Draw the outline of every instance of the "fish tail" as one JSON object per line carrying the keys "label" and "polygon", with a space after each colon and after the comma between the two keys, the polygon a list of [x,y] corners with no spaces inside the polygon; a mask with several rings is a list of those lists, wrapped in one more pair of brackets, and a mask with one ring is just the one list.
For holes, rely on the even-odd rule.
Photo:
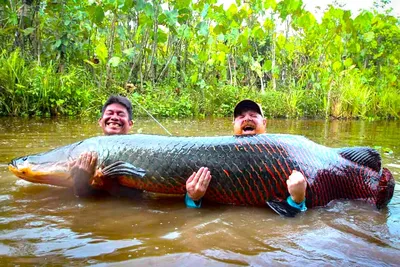
{"label": "fish tail", "polygon": [[395,181],[391,173],[387,168],[382,168],[382,173],[377,189],[376,207],[379,209],[386,207],[387,205],[390,201],[393,196],[395,184]]}

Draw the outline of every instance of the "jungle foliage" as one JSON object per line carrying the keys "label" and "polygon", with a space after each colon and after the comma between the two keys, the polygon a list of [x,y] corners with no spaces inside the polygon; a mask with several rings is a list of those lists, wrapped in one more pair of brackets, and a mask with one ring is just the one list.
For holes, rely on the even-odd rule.
{"label": "jungle foliage", "polygon": [[[400,29],[399,20],[388,12],[364,11],[355,17],[347,10],[332,6],[325,10],[321,21],[304,9],[302,0],[238,0],[225,9],[217,0],[151,0],[46,0],[0,0],[0,115],[25,116],[43,116],[97,114],[102,102],[111,94],[126,95],[156,116],[230,116],[234,105],[242,98],[251,98],[261,103],[267,116],[281,117],[393,118],[400,118]],[[376,4],[385,6],[389,0],[384,0]],[[138,107],[135,114],[143,114]]]}

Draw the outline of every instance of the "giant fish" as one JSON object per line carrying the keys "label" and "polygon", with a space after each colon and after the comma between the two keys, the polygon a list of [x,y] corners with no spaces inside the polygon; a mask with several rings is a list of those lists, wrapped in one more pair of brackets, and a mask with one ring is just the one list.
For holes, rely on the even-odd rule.
{"label": "giant fish", "polygon": [[393,196],[395,181],[390,171],[386,168],[382,168],[380,155],[377,151],[367,147],[330,148],[316,143],[302,136],[283,134],[262,134],[249,136],[197,137],[172,137],[152,135],[119,135],[94,137],[46,152],[13,159],[8,168],[17,176],[28,181],[68,187],[73,187],[73,180],[70,173],[71,165],[83,152],[96,152],[98,156],[95,176],[92,181],[93,186],[100,188],[109,180],[113,180],[124,186],[152,192],[168,194],[185,194],[185,182],[191,174],[203,166],[209,167],[212,177],[204,198],[219,203],[242,205],[263,205],[267,203],[276,211],[274,204],[283,202],[289,195],[286,182],[293,169],[301,172],[307,180],[306,203],[308,208],[323,206],[335,199],[360,199],[370,202],[379,209],[385,207]]}

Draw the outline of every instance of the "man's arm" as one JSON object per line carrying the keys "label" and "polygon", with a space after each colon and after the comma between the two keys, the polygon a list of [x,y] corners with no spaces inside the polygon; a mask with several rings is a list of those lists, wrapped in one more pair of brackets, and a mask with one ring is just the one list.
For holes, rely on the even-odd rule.
{"label": "man's arm", "polygon": [[302,211],[306,211],[308,209],[307,208],[305,204],[305,195],[306,191],[307,183],[304,176],[299,172],[295,170],[293,170],[291,175],[289,176],[287,181],[288,191],[290,195],[287,200],[287,201],[289,205]]}
{"label": "man's arm", "polygon": [[202,198],[206,192],[207,189],[210,181],[212,177],[210,171],[205,167],[201,167],[198,171],[193,173],[189,178],[186,183],[186,188],[187,192],[185,196],[185,203],[187,207],[192,208],[200,208],[201,206],[201,202]]}
{"label": "man's arm", "polygon": [[71,170],[71,175],[73,180],[74,186],[74,192],[77,197],[87,197],[107,192],[111,195],[119,197],[135,197],[143,191],[138,189],[125,187],[119,184],[118,180],[111,179],[107,180],[106,185],[102,185],[102,189],[95,188],[92,183],[92,179],[95,174],[96,170],[96,166],[98,157],[95,152],[83,152],[80,156],[72,165]]}
{"label": "man's arm", "polygon": [[[186,183],[187,192],[185,196],[185,202],[187,207],[194,208],[201,208],[201,200],[205,193],[208,187],[210,181],[212,177],[208,169],[209,168],[201,167],[197,173],[195,172],[190,176]],[[307,183],[304,177],[299,171],[293,170],[292,174],[288,178],[287,183],[288,187],[288,191],[290,195],[287,200],[288,204],[292,207],[297,209],[301,211],[306,211],[307,209],[305,202],[305,195]]]}
{"label": "man's arm", "polygon": [[90,184],[91,179],[95,173],[95,169],[97,161],[97,154],[94,152],[86,152],[81,154],[79,158],[74,162],[71,168],[71,175],[73,180],[74,186],[74,192],[76,196],[81,197],[86,197],[95,194],[97,190],[94,189]]}

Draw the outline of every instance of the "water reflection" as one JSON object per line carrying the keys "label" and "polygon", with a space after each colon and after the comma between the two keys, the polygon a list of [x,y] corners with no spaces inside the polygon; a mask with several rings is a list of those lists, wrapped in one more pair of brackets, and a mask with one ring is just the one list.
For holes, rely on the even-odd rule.
{"label": "water reflection", "polygon": [[[383,165],[390,168],[397,182],[393,199],[386,210],[378,211],[366,203],[354,201],[337,201],[330,203],[327,207],[310,210],[294,219],[281,218],[266,208],[243,207],[209,204],[198,210],[185,208],[182,197],[155,199],[150,195],[135,199],[105,197],[89,199],[76,199],[70,190],[25,182],[14,177],[7,171],[7,164],[13,157],[39,152],[101,134],[95,120],[10,119],[7,123],[0,126],[0,259],[4,265],[136,265],[151,265],[174,266],[194,264],[218,266],[235,265],[356,265],[371,266],[384,265],[397,266],[400,253],[400,194],[399,189],[400,171],[399,122],[332,121],[304,120],[268,120],[268,132],[304,135],[314,141],[331,147],[354,146],[374,146],[391,149],[392,154],[382,153]],[[174,135],[187,136],[231,135],[232,131],[232,122],[229,118],[192,121],[187,119],[161,120],[162,124]],[[167,135],[154,121],[137,119],[134,125],[134,132]]]}

